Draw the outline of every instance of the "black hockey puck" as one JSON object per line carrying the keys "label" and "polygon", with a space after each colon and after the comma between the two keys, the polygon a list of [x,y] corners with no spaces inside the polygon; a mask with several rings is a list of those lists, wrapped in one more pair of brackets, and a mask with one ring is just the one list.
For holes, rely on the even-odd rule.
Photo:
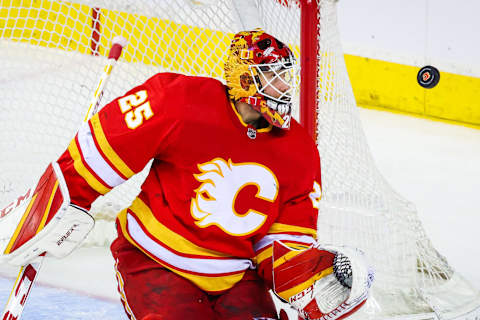
{"label": "black hockey puck", "polygon": [[417,75],[417,81],[422,87],[430,89],[431,88],[435,87],[438,83],[440,79],[440,74],[437,68],[436,68],[432,66],[423,66],[419,71]]}

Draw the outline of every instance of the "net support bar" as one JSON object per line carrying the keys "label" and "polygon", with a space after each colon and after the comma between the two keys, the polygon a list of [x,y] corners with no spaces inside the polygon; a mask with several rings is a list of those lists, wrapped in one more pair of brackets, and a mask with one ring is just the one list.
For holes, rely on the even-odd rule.
{"label": "net support bar", "polygon": [[319,51],[319,42],[317,37],[319,25],[319,6],[316,0],[302,0],[301,13],[301,43],[300,45],[302,54],[301,57],[301,83],[302,89],[300,93],[300,122],[307,130],[310,135],[316,141],[316,117],[317,85],[318,66],[317,59],[317,55]]}

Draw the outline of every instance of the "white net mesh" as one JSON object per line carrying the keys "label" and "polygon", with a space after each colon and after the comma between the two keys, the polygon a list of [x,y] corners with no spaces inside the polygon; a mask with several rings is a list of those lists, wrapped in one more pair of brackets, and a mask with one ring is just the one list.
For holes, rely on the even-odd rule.
{"label": "white net mesh", "polygon": [[[319,242],[354,246],[363,249],[376,270],[376,279],[373,289],[373,294],[363,309],[352,317],[371,318],[416,314],[426,318],[433,316],[427,314],[433,310],[440,316],[455,317],[478,308],[480,301],[479,293],[452,270],[445,259],[436,251],[427,237],[416,212],[415,206],[396,193],[385,180],[376,167],[371,155],[356,108],[356,104],[347,73],[338,33],[335,6],[332,1],[321,1],[319,69],[318,82],[318,111],[317,122],[318,144],[321,156],[323,192],[318,227]],[[448,295],[443,289],[443,295],[440,299],[439,289],[453,282],[462,290],[461,298],[451,291]],[[478,317],[478,310],[466,316],[472,318]],[[427,292],[436,292],[437,297],[432,299]]]}
{"label": "white net mesh", "polygon": [[[4,206],[34,183],[49,162],[57,158],[66,147],[81,123],[92,93],[106,59],[105,55],[113,36],[123,35],[129,43],[114,71],[101,102],[106,103],[159,71],[169,71],[222,78],[224,56],[232,35],[239,30],[259,26],[291,45],[298,58],[300,39],[300,11],[296,0],[116,0],[78,0],[71,2],[56,0],[9,0],[0,3],[0,95],[3,99],[0,108],[0,208]],[[480,305],[479,294],[457,275],[431,245],[418,219],[414,206],[393,191],[376,169],[364,136],[344,62],[336,23],[335,0],[319,0],[321,8],[320,19],[320,51],[318,55],[318,143],[322,161],[323,198],[319,219],[319,240],[324,243],[353,245],[364,250],[376,269],[373,296],[355,317],[368,318],[414,315],[418,318],[432,318],[432,310],[449,319],[468,314],[462,318],[476,319],[477,313],[469,313]],[[115,236],[113,222],[116,212],[127,206],[137,194],[144,177],[141,173],[94,203],[92,209],[97,219],[97,226],[88,243],[106,246]]]}
{"label": "white net mesh", "polygon": [[[224,57],[232,35],[244,28],[243,20],[247,20],[295,46],[298,57],[299,31],[299,11],[297,6],[285,7],[274,1],[249,1],[252,7],[241,6],[234,9],[230,0],[206,2],[202,1],[98,1],[14,1],[2,4],[0,16],[1,35],[0,56],[2,66],[0,94],[7,99],[1,107],[2,115],[0,122],[0,148],[7,151],[0,161],[0,206],[4,206],[34,183],[48,162],[55,160],[66,147],[80,125],[92,94],[106,60],[105,56],[113,36],[123,35],[129,43],[113,73],[103,97],[102,104],[106,103],[160,71],[171,71],[194,75],[211,76],[222,80]],[[147,171],[143,172],[96,201],[92,207],[97,226],[86,243],[92,245],[106,245],[116,237],[113,221],[117,212],[128,206],[137,194]],[[282,21],[295,21],[290,26]]]}

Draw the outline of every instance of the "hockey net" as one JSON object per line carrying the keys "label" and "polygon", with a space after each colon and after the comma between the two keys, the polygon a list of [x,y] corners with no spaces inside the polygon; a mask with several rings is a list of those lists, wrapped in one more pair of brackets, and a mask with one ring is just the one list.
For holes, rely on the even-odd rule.
{"label": "hockey net", "polygon": [[[0,94],[2,98],[0,124],[0,204],[2,208],[33,184],[49,162],[57,158],[66,147],[82,121],[92,93],[106,59],[106,52],[113,36],[122,35],[129,41],[106,89],[102,102],[106,103],[158,72],[169,71],[222,78],[224,56],[232,35],[239,30],[260,27],[288,43],[301,62],[301,41],[305,41],[305,31],[301,32],[301,8],[309,1],[291,0],[156,0],[78,0],[74,1],[34,0],[12,0],[0,2]],[[374,165],[356,109],[356,104],[346,70],[336,22],[336,4],[334,0],[316,0],[320,11],[312,16],[316,26],[313,35],[319,39],[315,62],[317,77],[310,77],[315,89],[308,112],[304,113],[316,126],[309,125],[311,132],[315,132],[322,160],[323,195],[319,217],[319,242],[354,246],[363,249],[376,270],[376,280],[368,303],[351,318],[374,319],[398,317],[416,319],[479,319],[480,293],[459,276],[435,249],[426,235],[413,205],[393,191]],[[116,213],[129,205],[139,191],[148,166],[145,170],[94,203],[92,210],[96,218],[96,228],[88,240],[88,245],[107,245],[115,238],[114,221]],[[304,80],[300,90],[305,90],[307,84]]]}

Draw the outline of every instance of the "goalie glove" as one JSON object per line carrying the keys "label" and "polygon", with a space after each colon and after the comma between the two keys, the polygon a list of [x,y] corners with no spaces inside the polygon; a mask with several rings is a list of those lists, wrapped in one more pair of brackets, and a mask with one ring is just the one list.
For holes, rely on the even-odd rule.
{"label": "goalie glove", "polygon": [[69,194],[63,175],[57,163],[55,162],[49,165],[35,187],[27,191],[26,195],[16,200],[0,212],[0,264],[5,262],[19,266],[26,265],[34,260],[43,253],[53,257],[61,258],[69,254],[83,241],[94,226],[94,221],[87,211],[78,207],[71,205]]}
{"label": "goalie glove", "polygon": [[304,319],[311,319],[332,320],[345,318],[363,305],[368,297],[368,293],[374,276],[373,269],[367,265],[363,253],[355,248],[314,245],[306,250],[295,250],[276,240],[273,245],[273,291],[280,299],[289,303],[300,315]]}

